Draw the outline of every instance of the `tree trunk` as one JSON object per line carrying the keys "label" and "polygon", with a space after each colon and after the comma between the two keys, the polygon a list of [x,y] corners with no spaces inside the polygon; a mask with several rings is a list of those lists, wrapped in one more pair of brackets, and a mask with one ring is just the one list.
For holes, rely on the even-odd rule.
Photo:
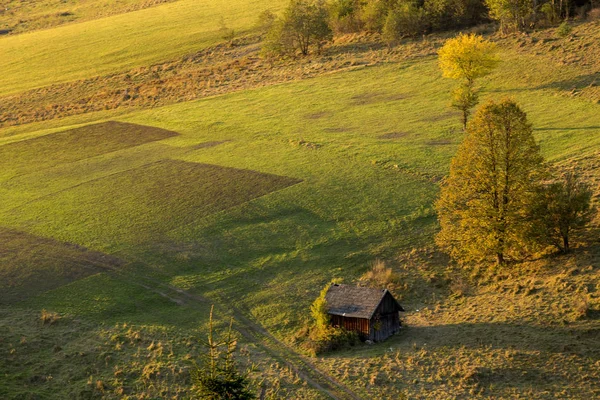
{"label": "tree trunk", "polygon": [[502,252],[498,252],[496,256],[496,261],[497,265],[505,264],[504,263],[504,256]]}
{"label": "tree trunk", "polygon": [[564,253],[568,253],[570,249],[569,246],[569,239],[568,234],[564,235],[563,236],[563,251]]}

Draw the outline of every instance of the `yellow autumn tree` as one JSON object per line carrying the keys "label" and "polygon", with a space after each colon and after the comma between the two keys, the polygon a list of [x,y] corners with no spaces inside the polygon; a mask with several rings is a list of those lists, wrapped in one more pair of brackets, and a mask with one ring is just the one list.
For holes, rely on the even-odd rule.
{"label": "yellow autumn tree", "polygon": [[461,34],[456,37],[445,42],[444,46],[439,50],[438,55],[439,66],[444,76],[459,81],[459,86],[452,93],[452,106],[461,111],[463,126],[466,130],[470,110],[478,103],[478,90],[475,84],[476,80],[489,74],[497,65],[499,61],[496,45],[479,35],[471,34]]}
{"label": "yellow autumn tree", "polygon": [[464,262],[494,259],[500,265],[509,257],[521,254],[527,240],[525,236],[529,222],[528,216],[543,170],[542,166],[543,160],[533,136],[532,129],[525,114],[514,101],[509,99],[498,102],[490,101],[481,107],[469,123],[465,138],[451,164],[450,174],[441,185],[441,192],[436,204],[441,229],[436,238],[436,243],[455,259]]}
{"label": "yellow autumn tree", "polygon": [[330,319],[327,312],[327,308],[326,295],[329,288],[331,284],[327,284],[321,291],[319,296],[313,303],[310,308],[314,323],[315,328],[320,336],[324,336],[329,328]]}

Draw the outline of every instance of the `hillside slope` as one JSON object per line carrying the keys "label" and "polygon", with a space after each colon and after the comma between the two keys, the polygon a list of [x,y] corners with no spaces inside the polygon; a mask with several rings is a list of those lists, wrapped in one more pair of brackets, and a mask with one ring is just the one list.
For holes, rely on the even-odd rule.
{"label": "hillside slope", "polygon": [[[594,398],[600,396],[600,250],[599,219],[578,238],[573,254],[559,257],[550,253],[500,269],[457,267],[435,249],[432,238],[438,228],[432,204],[462,137],[459,117],[448,106],[452,82],[441,77],[434,52],[444,37],[409,42],[389,51],[368,37],[346,38],[333,45],[324,56],[269,66],[256,58],[256,43],[234,48],[217,47],[193,57],[139,70],[136,84],[146,89],[166,87],[155,103],[120,104],[95,112],[94,104],[112,104],[100,91],[105,82],[113,92],[128,79],[118,73],[10,97],[3,115],[19,115],[21,125],[1,128],[0,224],[17,245],[2,247],[3,275],[22,277],[10,288],[23,295],[22,302],[0,305],[0,330],[8,332],[0,342],[0,376],[0,398],[19,398],[32,394],[45,398],[107,398],[190,397],[190,362],[198,357],[211,303],[217,306],[219,328],[235,315],[242,365],[258,364],[251,375],[253,389],[267,398],[368,398]],[[586,46],[570,45],[595,36],[597,21],[578,25],[575,38],[544,42],[540,38],[554,36],[553,29],[525,37],[499,39],[502,63],[484,84],[482,100],[512,96],[527,112],[544,155],[551,164],[580,172],[595,188],[598,202],[600,175],[600,109],[591,90],[580,96],[569,95],[559,83],[590,75],[594,65],[562,64],[553,54],[534,50],[553,43],[574,54],[597,47],[593,40]],[[401,278],[392,289],[407,310],[404,331],[379,345],[362,345],[310,360],[298,354],[310,303],[333,277],[355,284],[375,259],[384,260]],[[19,272],[34,263],[50,271],[67,259],[65,279],[47,287]],[[89,97],[90,109],[78,108],[72,113],[43,112],[45,105],[69,102],[71,92],[75,103]],[[223,76],[218,90],[210,92],[204,83],[186,82],[185,75],[204,76],[206,64],[210,64],[208,81]],[[16,252],[22,237],[36,245],[37,252]],[[60,314],[54,324],[40,319],[42,309]],[[108,261],[97,270],[81,272],[98,259]]]}
{"label": "hillside slope", "polygon": [[141,10],[79,23],[61,26],[56,28],[1,37],[2,55],[0,59],[0,69],[4,72],[0,77],[0,94],[4,95],[64,82],[117,72],[170,59],[190,53],[222,41],[222,21],[228,29],[233,29],[240,34],[251,30],[259,13],[267,9],[279,9],[285,2],[260,0],[249,3],[241,0],[222,2],[207,0],[180,0]]}
{"label": "hillside slope", "polygon": [[77,1],[53,0],[47,0],[31,2],[12,0],[0,0],[0,31],[2,35],[12,35],[35,30],[51,28],[60,25],[76,22],[80,22],[138,10],[176,0],[81,0]]}

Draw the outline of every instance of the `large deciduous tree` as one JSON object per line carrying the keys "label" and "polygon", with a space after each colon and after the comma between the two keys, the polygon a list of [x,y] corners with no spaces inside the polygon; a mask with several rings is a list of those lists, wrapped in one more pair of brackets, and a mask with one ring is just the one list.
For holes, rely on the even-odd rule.
{"label": "large deciduous tree", "polygon": [[444,46],[439,50],[439,65],[444,76],[458,81],[459,85],[452,93],[452,106],[461,111],[462,115],[463,128],[466,128],[471,109],[478,103],[478,90],[475,84],[476,80],[489,74],[497,65],[499,61],[495,44],[486,40],[481,36],[473,34],[461,34],[456,37],[445,42]]}
{"label": "large deciduous tree", "polygon": [[508,99],[498,102],[490,101],[480,108],[468,126],[465,139],[451,163],[450,174],[441,185],[441,192],[436,204],[441,229],[436,238],[436,243],[457,260],[467,262],[494,258],[498,264],[504,263],[508,257],[520,255],[525,242],[529,221],[527,217],[537,189],[543,161],[525,114],[514,101]]}

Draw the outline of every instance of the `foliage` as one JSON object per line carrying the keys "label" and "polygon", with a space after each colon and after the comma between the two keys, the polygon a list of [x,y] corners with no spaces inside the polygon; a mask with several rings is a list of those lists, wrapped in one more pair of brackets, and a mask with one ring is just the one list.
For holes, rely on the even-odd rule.
{"label": "foliage", "polygon": [[382,33],[384,39],[388,44],[392,44],[400,39],[404,37],[413,37],[424,33],[428,28],[426,17],[424,9],[416,6],[414,3],[402,3],[392,8],[388,13],[383,26]]}
{"label": "foliage", "polygon": [[353,331],[349,331],[343,328],[329,327],[326,331],[316,334],[315,331],[310,331],[308,339],[303,346],[305,350],[306,350],[314,356],[350,347],[359,343],[360,341],[358,333]]}
{"label": "foliage", "polygon": [[324,42],[332,38],[332,32],[328,22],[329,15],[325,4],[323,0],[291,0],[281,19],[276,22],[269,32],[264,47],[265,53],[269,55],[279,55],[292,54],[299,51],[303,55],[308,55],[310,49],[316,47],[319,53]]}
{"label": "foliage", "polygon": [[570,248],[570,240],[572,233],[585,227],[590,221],[594,212],[591,206],[592,192],[590,185],[581,181],[579,177],[573,173],[566,173],[558,180],[540,188],[537,200],[533,209],[532,216],[536,222],[533,226],[532,233],[541,243],[556,246],[561,252],[568,252]]}
{"label": "foliage", "polygon": [[471,34],[459,34],[457,37],[447,40],[439,51],[439,65],[445,77],[465,82],[471,85],[479,78],[486,76],[496,67],[499,61],[496,45],[479,35]]}
{"label": "foliage", "polygon": [[500,23],[500,28],[502,32],[515,31],[519,31],[523,30],[532,24],[535,11],[533,2],[529,0],[484,0],[489,10],[490,17]]}
{"label": "foliage", "polygon": [[482,22],[487,15],[487,9],[482,0],[424,0],[423,7],[427,15],[428,22],[434,30],[451,29],[466,26],[471,26]]}
{"label": "foliage", "polygon": [[266,10],[259,14],[256,22],[256,26],[261,33],[264,34],[268,33],[272,29],[277,18],[273,12],[269,10]]}
{"label": "foliage", "polygon": [[[592,2],[583,2],[575,6],[571,0],[546,0],[539,8],[539,10],[543,15],[546,22],[551,25],[557,24],[561,19],[565,19],[562,25],[568,26],[567,20],[571,17],[571,13],[574,8],[583,19],[592,6]],[[536,13],[537,9],[534,8],[533,13],[533,19],[537,17]],[[533,22],[538,22],[534,20]]]}
{"label": "foliage", "polygon": [[433,29],[438,30],[455,28],[472,25],[480,22],[484,19],[486,10],[481,0],[427,0],[423,1],[407,0],[372,0],[368,1],[350,0],[334,0],[329,3],[332,28],[339,33],[351,32],[363,29],[367,31],[381,33],[390,45],[403,37],[414,37]]}
{"label": "foliage", "polygon": [[195,364],[191,372],[194,388],[201,397],[205,399],[222,399],[243,400],[256,398],[247,387],[249,386],[247,373],[242,373],[238,371],[235,358],[237,342],[232,333],[233,318],[231,319],[228,331],[223,337],[216,337],[213,327],[213,306],[210,310],[208,339],[204,344],[207,353],[202,356],[199,364]]}
{"label": "foliage", "polygon": [[360,10],[360,17],[364,24],[366,30],[370,32],[382,32],[387,16],[390,10],[390,1],[382,0],[373,0],[365,3]]}
{"label": "foliage", "polygon": [[478,94],[475,85],[475,80],[489,74],[497,65],[499,61],[495,44],[486,40],[481,36],[473,34],[461,34],[454,38],[447,40],[444,45],[439,51],[439,64],[444,77],[458,80],[461,84],[452,93],[452,106],[462,112],[463,129],[466,129],[468,119],[471,109],[478,103]]}
{"label": "foliage", "polygon": [[553,3],[554,2],[547,2],[541,5],[540,10],[543,15],[544,15],[545,19],[548,23],[553,24],[558,20],[559,16],[557,12],[557,10]]}
{"label": "foliage", "polygon": [[295,40],[290,30],[286,28],[285,22],[281,19],[276,19],[271,26],[264,39],[262,47],[262,54],[267,57],[273,57],[290,56],[294,54],[296,49],[295,46]]}
{"label": "foliage", "polygon": [[462,112],[462,117],[463,129],[466,129],[469,116],[473,107],[477,105],[479,98],[478,93],[471,86],[464,82],[452,91],[452,101],[451,106]]}
{"label": "foliage", "polygon": [[328,3],[328,8],[331,28],[337,33],[346,33],[359,31],[363,28],[364,24],[360,17],[361,3],[359,0],[334,0]]}
{"label": "foliage", "polygon": [[47,311],[46,309],[42,309],[41,313],[40,314],[40,319],[43,325],[52,325],[57,322],[62,318],[58,313],[54,312]]}
{"label": "foliage", "polygon": [[359,341],[357,332],[350,332],[342,328],[331,326],[329,315],[327,313],[327,305],[325,297],[330,286],[341,280],[333,280],[322,289],[319,295],[312,304],[310,309],[313,322],[308,331],[308,337],[306,337],[303,346],[309,352],[314,355],[336,350],[356,344]]}
{"label": "foliage", "polygon": [[394,273],[392,269],[387,267],[384,261],[377,259],[372,265],[371,269],[361,276],[360,280],[369,284],[370,286],[378,288],[387,288],[392,285],[395,285],[399,283],[399,278],[398,274]]}
{"label": "foliage", "polygon": [[527,216],[542,168],[542,158],[525,114],[514,101],[508,99],[496,103],[491,101],[482,106],[468,126],[467,135],[451,164],[450,175],[442,184],[440,196],[436,203],[441,230],[436,237],[436,243],[458,261],[474,261],[495,257],[498,264],[504,263],[506,256],[519,256],[525,239],[523,233],[527,227]]}
{"label": "foliage", "polygon": [[570,24],[566,21],[562,22],[557,29],[557,33],[560,37],[564,38],[570,35],[572,31],[572,28]]}
{"label": "foliage", "polygon": [[315,329],[318,335],[325,332],[329,329],[330,323],[330,319],[327,313],[327,305],[325,297],[330,286],[328,283],[321,291],[319,296],[315,300],[311,306],[311,315],[313,319]]}

